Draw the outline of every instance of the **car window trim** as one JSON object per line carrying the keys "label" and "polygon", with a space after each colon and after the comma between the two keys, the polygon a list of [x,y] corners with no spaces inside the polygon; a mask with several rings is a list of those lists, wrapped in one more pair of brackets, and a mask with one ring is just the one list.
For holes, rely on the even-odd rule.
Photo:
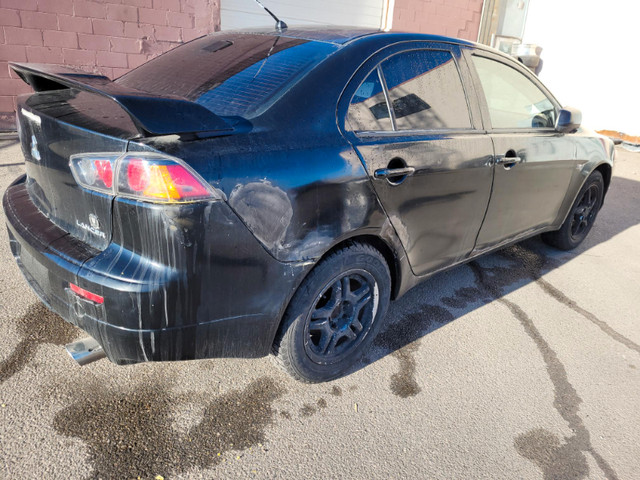
{"label": "car window trim", "polygon": [[559,134],[559,133],[555,128],[549,127],[533,128],[535,127],[523,127],[521,128],[515,127],[511,128],[494,128],[488,131],[491,133],[497,134],[520,133],[538,133],[542,134],[546,133]]}
{"label": "car window trim", "polygon": [[562,106],[553,95],[531,71],[514,60],[509,58],[505,59],[500,56],[488,51],[478,49],[467,51],[468,55],[467,62],[469,68],[476,87],[476,94],[480,103],[485,128],[490,133],[559,133],[552,127],[544,127],[540,128],[524,127],[494,128],[491,119],[487,99],[474,63],[471,57],[476,56],[488,59],[499,63],[518,72],[534,84],[547,98],[553,105],[557,115]]}
{"label": "car window trim", "polygon": [[[391,122],[392,130],[390,131],[397,131],[397,125],[396,121],[395,112],[392,106],[386,81],[381,66],[382,62],[380,62],[376,65],[376,69],[378,76],[379,80],[381,83],[382,88],[385,99]],[[366,76],[365,81],[367,77]]]}
{"label": "car window trim", "polygon": [[399,130],[395,131],[389,130],[374,130],[352,131],[350,132],[360,138],[385,137],[390,137],[392,136],[399,137],[433,135],[476,134],[484,134],[488,133],[486,130],[473,128],[463,128],[453,129],[422,129],[418,130],[414,129],[410,130]]}

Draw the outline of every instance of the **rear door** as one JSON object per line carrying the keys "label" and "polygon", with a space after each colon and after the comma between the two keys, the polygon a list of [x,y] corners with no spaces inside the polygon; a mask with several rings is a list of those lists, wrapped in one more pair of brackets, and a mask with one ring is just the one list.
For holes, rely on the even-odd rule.
{"label": "rear door", "polygon": [[411,267],[416,275],[422,275],[461,260],[472,251],[490,196],[492,177],[492,144],[479,125],[479,113],[466,95],[463,79],[469,82],[466,71],[459,61],[461,53],[457,46],[441,45],[426,47],[405,44],[402,48],[380,54],[362,68],[353,81],[359,85],[350,100],[345,128],[352,143],[364,162],[377,194],[406,250]]}
{"label": "rear door", "polygon": [[496,163],[493,190],[486,216],[476,244],[476,250],[481,251],[551,224],[556,218],[567,191],[574,170],[575,160],[575,146],[571,138],[555,131],[554,127],[559,105],[534,75],[515,63],[488,52],[476,51],[468,56],[476,83],[481,106],[494,143]]}

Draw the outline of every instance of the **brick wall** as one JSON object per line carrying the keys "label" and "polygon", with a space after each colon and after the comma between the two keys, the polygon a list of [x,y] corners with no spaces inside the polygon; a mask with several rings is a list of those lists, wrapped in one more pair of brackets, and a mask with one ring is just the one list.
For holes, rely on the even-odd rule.
{"label": "brick wall", "polygon": [[476,41],[480,23],[483,0],[395,0],[393,23],[393,30],[436,34]]}
{"label": "brick wall", "polygon": [[220,23],[219,0],[0,0],[0,114],[15,111],[15,95],[32,91],[8,67],[8,61],[46,63],[55,63],[77,66],[89,71],[96,72],[115,78],[180,43],[219,29]]}

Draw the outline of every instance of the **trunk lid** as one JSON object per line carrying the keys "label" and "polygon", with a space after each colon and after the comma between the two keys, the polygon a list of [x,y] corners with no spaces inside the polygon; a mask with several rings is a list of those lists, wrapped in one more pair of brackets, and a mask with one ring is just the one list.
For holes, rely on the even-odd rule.
{"label": "trunk lid", "polygon": [[103,250],[108,246],[112,235],[112,203],[115,196],[82,188],[74,179],[69,163],[71,155],[86,153],[125,153],[130,138],[174,134],[215,136],[230,134],[234,129],[227,121],[203,107],[184,98],[169,94],[155,95],[117,84],[103,76],[90,74],[61,66],[11,63],[11,68],[27,83],[33,87],[36,93],[19,97],[18,113],[18,130],[25,159],[28,193],[37,208],[55,224],[73,236],[96,249]]}
{"label": "trunk lid", "polygon": [[[99,128],[97,119],[85,114],[84,121],[77,125],[64,122],[63,118],[73,116],[68,111],[75,100],[67,95],[46,93],[33,95],[18,104],[18,126],[27,176],[27,189],[32,200],[41,212],[57,225],[75,237],[97,249],[105,249],[111,239],[112,221],[111,213],[113,196],[86,190],[79,186],[74,179],[69,166],[69,159],[72,154],[91,152],[125,152],[129,136],[136,133],[102,125],[102,130],[109,131],[110,135],[86,128],[89,122],[95,128]],[[101,111],[103,117],[109,117],[108,111],[100,108],[106,106],[100,97],[90,96],[94,98],[81,98],[85,112]],[[66,89],[65,94],[71,93]]]}

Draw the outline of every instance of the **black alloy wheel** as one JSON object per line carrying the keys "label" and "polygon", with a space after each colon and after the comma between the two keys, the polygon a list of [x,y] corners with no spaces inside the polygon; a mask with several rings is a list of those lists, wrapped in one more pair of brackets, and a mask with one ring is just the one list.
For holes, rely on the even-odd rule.
{"label": "black alloy wheel", "polygon": [[317,297],[312,309],[309,313],[305,325],[305,350],[308,356],[315,362],[319,364],[327,364],[339,362],[343,358],[365,338],[371,327],[377,312],[379,297],[378,285],[372,275],[364,270],[352,270],[341,274]]}
{"label": "black alloy wheel", "polygon": [[306,382],[323,382],[339,377],[361,358],[380,328],[389,303],[391,288],[391,279],[387,262],[380,252],[370,245],[353,242],[330,253],[317,264],[301,284],[287,308],[273,346],[273,353],[283,368],[296,379]]}
{"label": "black alloy wheel", "polygon": [[574,209],[572,213],[572,221],[570,229],[571,235],[573,239],[580,239],[585,232],[589,230],[596,216],[597,212],[596,206],[599,198],[599,185],[593,182],[583,194],[578,204]]}
{"label": "black alloy wheel", "polygon": [[543,234],[542,239],[550,245],[562,250],[570,250],[577,247],[586,238],[594,223],[597,215],[602,205],[604,194],[604,182],[602,174],[596,169],[587,179],[580,190],[570,212],[559,230]]}

